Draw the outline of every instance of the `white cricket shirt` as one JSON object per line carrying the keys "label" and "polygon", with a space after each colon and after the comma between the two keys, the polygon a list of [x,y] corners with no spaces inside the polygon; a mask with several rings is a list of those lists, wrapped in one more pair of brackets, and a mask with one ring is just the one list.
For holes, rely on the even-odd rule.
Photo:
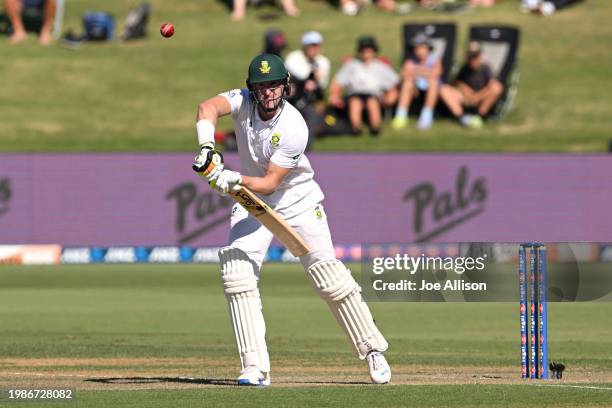
{"label": "white cricket shirt", "polygon": [[281,167],[292,169],[283,180],[275,192],[267,196],[258,194],[265,202],[286,218],[296,215],[311,208],[323,200],[324,196],[320,188],[313,178],[314,172],[304,152],[308,139],[308,128],[302,116],[291,104],[284,102],[278,113],[270,120],[264,121],[260,118],[255,105],[247,89],[236,89],[220,94],[228,100],[231,106],[231,114],[235,130],[242,175],[257,177],[264,177],[270,162]]}

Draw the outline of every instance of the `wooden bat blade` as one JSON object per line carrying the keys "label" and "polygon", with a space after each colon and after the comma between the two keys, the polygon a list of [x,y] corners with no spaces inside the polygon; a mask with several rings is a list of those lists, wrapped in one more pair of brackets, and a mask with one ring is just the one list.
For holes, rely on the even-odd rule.
{"label": "wooden bat blade", "polygon": [[295,256],[301,256],[310,252],[310,248],[299,234],[276,212],[251,191],[245,187],[241,187],[238,191],[229,191],[232,198],[239,203],[264,226],[273,233],[274,236]]}

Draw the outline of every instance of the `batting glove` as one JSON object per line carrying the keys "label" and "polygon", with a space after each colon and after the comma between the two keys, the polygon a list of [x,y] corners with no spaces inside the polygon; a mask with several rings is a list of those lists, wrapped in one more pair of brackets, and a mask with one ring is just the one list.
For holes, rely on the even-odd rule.
{"label": "batting glove", "polygon": [[217,180],[224,167],[222,154],[214,149],[212,145],[206,144],[208,145],[203,145],[199,153],[195,158],[192,166],[193,170],[206,180],[209,184]]}
{"label": "batting glove", "polygon": [[225,195],[231,190],[239,186],[242,182],[242,178],[240,173],[233,171],[225,169],[219,175],[215,182],[210,185],[224,195]]}

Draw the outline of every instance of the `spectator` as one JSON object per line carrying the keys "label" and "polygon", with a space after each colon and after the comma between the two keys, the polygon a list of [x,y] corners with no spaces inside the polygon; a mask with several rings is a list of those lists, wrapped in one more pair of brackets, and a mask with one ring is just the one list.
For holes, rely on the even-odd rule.
{"label": "spectator", "polygon": [[386,11],[392,12],[396,11],[397,7],[397,5],[396,0],[376,0],[376,6],[380,9]]}
{"label": "spectator", "polygon": [[[497,100],[500,98],[504,90],[504,86],[494,77],[491,69],[483,60],[481,44],[474,41],[468,45],[467,60],[466,64],[460,70],[455,81],[455,87],[444,85],[442,92],[443,96],[452,113],[459,118],[461,123],[465,126],[472,127],[480,127],[482,124],[482,118],[487,116]],[[463,106],[475,109],[478,115],[464,115]]]}
{"label": "spectator", "polygon": [[376,0],[376,6],[380,9],[384,11],[393,12],[400,14],[406,14],[410,12],[412,8],[410,4],[406,3],[399,3],[395,0]]}
{"label": "spectator", "polygon": [[440,0],[419,0],[419,3],[421,7],[426,8],[434,8],[438,6],[440,2]]}
{"label": "spectator", "polygon": [[[450,7],[450,10],[455,9],[462,6],[468,2],[465,0],[419,0],[420,7],[431,9],[437,9],[443,7]],[[496,0],[469,0],[469,6],[476,7],[480,6],[485,7],[489,7],[495,5]]]}
{"label": "spectator", "polygon": [[319,32],[310,31],[303,34],[301,42],[303,48],[290,52],[286,59],[285,64],[291,76],[291,95],[288,100],[298,109],[304,118],[309,128],[309,141],[308,146],[310,147],[316,136],[318,130],[322,125],[323,103],[325,90],[328,86],[330,75],[330,60],[322,54],[323,37]]}
{"label": "spectator", "polygon": [[264,34],[264,40],[263,49],[262,53],[274,54],[282,58],[282,53],[287,46],[286,38],[283,32],[276,29],[268,29]]}
{"label": "spectator", "polygon": [[474,7],[490,7],[494,5],[495,5],[495,0],[470,0],[470,5]]}
{"label": "spectator", "polygon": [[[340,0],[339,2],[341,11],[346,15],[353,16],[370,4],[373,0]],[[394,0],[375,0],[375,3],[378,8],[384,11],[395,12],[402,14],[408,13],[411,9],[410,5],[405,3],[399,4]]]}
{"label": "spectator", "polygon": [[4,0],[5,10],[13,28],[13,32],[10,38],[11,44],[17,44],[25,40],[27,36],[22,17],[22,11],[23,7],[39,7],[43,9],[43,20],[39,35],[39,40],[42,45],[47,45],[51,43],[52,39],[51,31],[56,11],[56,0]]}
{"label": "spectator", "polygon": [[[247,3],[253,2],[249,0],[233,0],[233,11],[231,16],[232,20],[236,21],[240,21],[244,19]],[[280,0],[282,8],[288,16],[295,17],[299,15],[299,11],[296,6],[294,0]]]}
{"label": "spectator", "polygon": [[343,91],[347,95],[348,115],[353,134],[361,134],[363,111],[367,111],[371,134],[375,136],[379,134],[382,117],[382,106],[389,107],[397,101],[397,91],[396,86],[399,81],[398,76],[390,66],[378,58],[379,47],[374,37],[368,36],[358,39],[357,50],[358,56],[343,65],[340,70],[335,76],[330,87],[329,104],[337,108],[342,108],[346,105],[342,97]]}
{"label": "spectator", "polygon": [[359,13],[360,10],[367,5],[367,0],[340,0],[339,3],[342,13],[348,16],[354,16]]}
{"label": "spectator", "polygon": [[538,12],[545,16],[549,16],[555,13],[558,9],[564,8],[582,0],[522,0],[522,10],[528,12]]}
{"label": "spectator", "polygon": [[322,94],[329,83],[330,71],[330,60],[322,54],[323,36],[318,32],[314,31],[310,31],[303,34],[302,39],[302,48],[291,52],[287,57],[285,63],[294,81],[303,88],[304,92]]}
{"label": "spectator", "polygon": [[404,128],[408,123],[408,110],[413,99],[420,93],[425,93],[425,98],[424,105],[421,111],[417,125],[419,129],[424,130],[429,129],[433,123],[433,111],[437,103],[441,84],[442,65],[440,60],[432,53],[433,48],[433,44],[430,38],[423,33],[418,33],[412,41],[413,51],[413,56],[407,59],[403,64],[401,73],[402,77],[402,84],[400,89],[399,98],[396,114],[392,122],[392,128],[397,129]]}

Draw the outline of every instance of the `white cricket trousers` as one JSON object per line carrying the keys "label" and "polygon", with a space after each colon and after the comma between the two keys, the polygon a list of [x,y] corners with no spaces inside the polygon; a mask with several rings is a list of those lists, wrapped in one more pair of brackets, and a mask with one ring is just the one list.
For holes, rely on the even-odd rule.
{"label": "white cricket trousers", "polygon": [[[310,247],[311,251],[299,259],[306,270],[317,261],[336,259],[326,215],[322,204],[317,203],[305,211],[286,219],[287,223],[295,229]],[[229,239],[230,245],[245,252],[254,264],[255,274],[259,277],[262,263],[273,238],[273,234],[239,204],[235,204],[232,208],[231,218],[230,222],[231,226]]]}

